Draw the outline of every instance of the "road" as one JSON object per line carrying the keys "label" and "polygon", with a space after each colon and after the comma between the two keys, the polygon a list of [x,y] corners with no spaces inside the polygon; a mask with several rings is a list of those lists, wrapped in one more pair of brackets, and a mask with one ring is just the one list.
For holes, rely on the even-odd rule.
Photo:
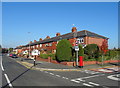
{"label": "road", "polygon": [[112,86],[116,86],[114,87],[118,88],[118,79],[119,73],[103,73],[91,71],[90,70],[75,72],[76,71],[67,72],[61,71],[63,72],[53,71],[40,71],[28,69],[15,61],[14,58],[8,57],[5,55],[3,55],[2,58],[1,66],[2,72],[2,87],[4,88],[8,86],[12,88],[13,86],[13,88],[17,86],[80,86],[91,87],[95,87],[100,86],[104,88],[110,88]]}

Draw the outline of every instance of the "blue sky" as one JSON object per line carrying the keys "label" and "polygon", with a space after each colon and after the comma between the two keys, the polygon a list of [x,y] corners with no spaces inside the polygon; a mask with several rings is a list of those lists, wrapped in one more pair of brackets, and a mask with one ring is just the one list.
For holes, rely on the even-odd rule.
{"label": "blue sky", "polygon": [[119,47],[118,46],[118,3],[116,2],[3,2],[2,11],[2,24],[3,22],[2,29],[2,38],[3,38],[2,42],[3,46],[8,48],[11,47],[15,47],[19,45],[24,45],[28,43],[30,41],[39,40],[39,38],[43,38],[43,39],[47,36],[54,37],[58,31],[59,33],[64,34],[71,32],[72,24],[75,24],[76,27],[78,27],[77,31],[86,30],[91,31],[93,32],[104,36],[110,38],[109,41],[109,48]]}

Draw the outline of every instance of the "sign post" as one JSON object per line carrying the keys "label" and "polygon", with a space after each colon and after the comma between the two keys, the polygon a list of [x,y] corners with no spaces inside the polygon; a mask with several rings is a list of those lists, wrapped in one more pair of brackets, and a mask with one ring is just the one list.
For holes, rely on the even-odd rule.
{"label": "sign post", "polygon": [[78,67],[78,53],[79,49],[78,45],[78,41],[75,42],[75,48],[74,46],[76,53],[76,67]]}
{"label": "sign post", "polygon": [[32,51],[32,55],[35,56],[33,60],[34,60],[34,67],[36,65],[35,61],[36,63],[36,55],[39,55],[40,53],[41,52],[37,50],[37,49]]}

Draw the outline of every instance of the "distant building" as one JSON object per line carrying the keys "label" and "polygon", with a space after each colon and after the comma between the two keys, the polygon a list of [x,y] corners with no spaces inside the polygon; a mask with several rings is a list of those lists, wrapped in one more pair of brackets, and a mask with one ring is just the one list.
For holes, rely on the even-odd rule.
{"label": "distant building", "polygon": [[79,43],[80,44],[83,46],[83,49],[86,45],[91,44],[97,44],[99,47],[100,49],[104,42],[106,42],[106,46],[108,46],[108,39],[110,39],[101,35],[99,35],[95,33],[85,30],[79,31],[77,31],[76,27],[73,27],[70,33],[65,34],[61,35],[60,33],[56,33],[56,36],[51,38],[48,36],[44,39],[42,41],[42,38],[39,39],[39,41],[34,40],[34,42],[30,41],[30,43],[26,45],[22,46],[16,47],[17,52],[19,53],[26,50],[30,50],[31,51],[35,49],[39,50],[41,52],[46,53],[47,51],[53,53],[57,52],[56,51],[56,47],[59,41],[63,39],[65,39],[69,40],[72,46],[76,45],[75,44],[76,39]]}

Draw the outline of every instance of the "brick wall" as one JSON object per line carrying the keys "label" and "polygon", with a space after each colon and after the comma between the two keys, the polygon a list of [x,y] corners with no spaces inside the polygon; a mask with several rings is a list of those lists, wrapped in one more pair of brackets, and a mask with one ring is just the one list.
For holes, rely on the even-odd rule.
{"label": "brick wall", "polygon": [[100,38],[92,37],[86,37],[84,38],[85,44],[97,44],[99,47],[102,46],[104,39]]}

